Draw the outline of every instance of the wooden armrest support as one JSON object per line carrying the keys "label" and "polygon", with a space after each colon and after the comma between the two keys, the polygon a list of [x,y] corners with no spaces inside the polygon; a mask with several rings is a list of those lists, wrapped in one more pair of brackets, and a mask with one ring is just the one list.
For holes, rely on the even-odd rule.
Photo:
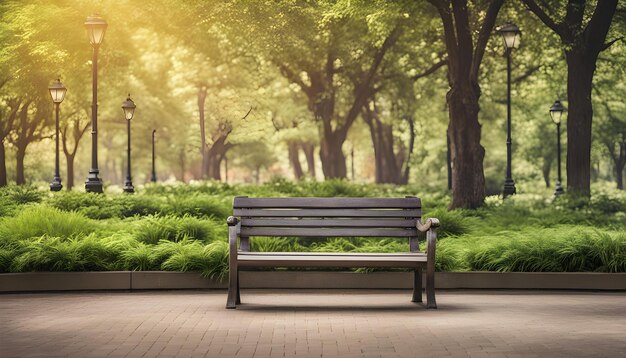
{"label": "wooden armrest support", "polygon": [[423,223],[419,220],[417,220],[417,229],[422,232],[425,232],[432,228],[434,230],[436,230],[440,225],[440,221],[436,218],[428,218],[425,223]]}

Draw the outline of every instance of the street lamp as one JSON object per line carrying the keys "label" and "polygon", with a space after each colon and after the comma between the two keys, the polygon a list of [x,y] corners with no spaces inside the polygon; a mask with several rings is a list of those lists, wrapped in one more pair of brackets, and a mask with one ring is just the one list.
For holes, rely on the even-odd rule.
{"label": "street lamp", "polygon": [[60,79],[58,79],[53,83],[49,87],[49,91],[55,106],[56,121],[55,148],[55,170],[54,177],[50,185],[50,191],[60,191],[62,187],[59,168],[59,105],[64,99],[67,90],[64,86],[60,81]]}
{"label": "street lamp", "polygon": [[123,190],[125,192],[130,193],[134,193],[134,188],[132,183],[131,170],[131,141],[130,124],[133,117],[134,113],[136,107],[134,103],[131,99],[129,94],[126,100],[122,104],[122,108],[124,112],[127,123],[127,134],[128,138],[127,157],[127,175]]}
{"label": "street lamp", "polygon": [[561,182],[561,145],[560,136],[561,138],[560,130],[560,126],[562,118],[562,114],[566,109],[559,100],[556,100],[549,110],[552,121],[556,124],[557,128],[557,161],[558,179],[556,184],[555,197],[564,193]]}
{"label": "street lamp", "polygon": [[516,193],[515,181],[512,179],[511,166],[512,156],[511,151],[512,142],[511,135],[511,53],[513,49],[518,48],[520,40],[520,31],[517,26],[509,22],[497,29],[503,38],[507,60],[507,142],[507,160],[506,175],[503,192],[503,197],[505,198]]}
{"label": "street lamp", "polygon": [[156,183],[157,179],[156,177],[155,162],[155,137],[156,129],[153,129],[152,134],[152,169],[151,182]]}
{"label": "street lamp", "polygon": [[84,24],[86,28],[89,39],[93,49],[92,56],[92,124],[92,157],[91,168],[85,184],[86,192],[102,193],[103,189],[102,180],[98,177],[99,171],[98,167],[97,148],[97,71],[98,51],[99,47],[103,40],[107,26],[106,22],[100,15],[95,14],[88,17]]}

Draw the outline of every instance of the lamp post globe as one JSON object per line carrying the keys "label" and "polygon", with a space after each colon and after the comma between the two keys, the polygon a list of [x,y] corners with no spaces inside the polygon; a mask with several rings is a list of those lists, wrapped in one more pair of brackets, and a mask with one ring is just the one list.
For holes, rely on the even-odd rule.
{"label": "lamp post globe", "polygon": [[131,141],[130,124],[134,114],[136,106],[130,97],[130,93],[126,100],[122,103],[122,107],[127,123],[127,134],[128,138],[127,157],[127,175],[123,190],[124,192],[129,193],[134,193],[134,187],[132,183],[131,168]]}
{"label": "lamp post globe", "polygon": [[60,81],[60,79],[58,79],[50,85],[48,89],[55,107],[55,171],[53,179],[50,185],[50,191],[60,191],[63,187],[61,181],[59,166],[59,109],[60,103],[64,100],[67,90],[64,85]]}
{"label": "lamp post globe", "polygon": [[564,190],[562,186],[561,167],[561,144],[560,137],[561,139],[560,127],[563,113],[566,109],[561,103],[558,99],[554,103],[549,110],[552,121],[556,124],[557,130],[557,168],[558,178],[556,184],[555,192],[555,196],[558,196],[564,193]]}
{"label": "lamp post globe", "polygon": [[507,158],[506,173],[503,191],[503,198],[505,198],[516,193],[516,188],[515,183],[512,177],[512,148],[511,125],[511,54],[512,50],[518,48],[520,41],[521,32],[517,26],[509,22],[498,28],[498,31],[503,39],[507,61],[507,138],[506,142],[507,148]]}
{"label": "lamp post globe", "polygon": [[97,75],[98,53],[99,47],[102,42],[108,25],[101,16],[96,14],[88,16],[84,24],[93,50],[92,53],[92,126],[92,156],[91,167],[85,183],[85,188],[87,192],[102,193],[103,189],[102,181],[99,177],[98,161],[97,140]]}

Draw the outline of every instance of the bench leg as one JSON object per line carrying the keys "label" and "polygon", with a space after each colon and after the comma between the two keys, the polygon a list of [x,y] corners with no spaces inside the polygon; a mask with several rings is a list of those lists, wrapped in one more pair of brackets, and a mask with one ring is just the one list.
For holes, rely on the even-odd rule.
{"label": "bench leg", "polygon": [[413,293],[412,302],[421,303],[422,301],[422,268],[418,268],[414,270],[414,278]]}
{"label": "bench leg", "polygon": [[434,260],[427,262],[427,274],[426,283],[427,305],[427,309],[436,309],[437,307],[435,296],[435,265]]}
{"label": "bench leg", "polygon": [[226,308],[229,309],[235,309],[238,299],[238,271],[236,263],[231,261],[229,271],[229,277],[228,294]]}
{"label": "bench leg", "polygon": [[236,303],[237,305],[241,304],[240,291],[240,281],[239,270],[237,270],[237,274],[236,297]]}

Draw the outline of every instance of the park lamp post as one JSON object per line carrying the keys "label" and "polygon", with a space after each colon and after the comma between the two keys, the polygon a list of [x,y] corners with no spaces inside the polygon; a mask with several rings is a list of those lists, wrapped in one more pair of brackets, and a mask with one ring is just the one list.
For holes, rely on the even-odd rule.
{"label": "park lamp post", "polygon": [[64,100],[67,90],[64,86],[60,81],[60,79],[58,79],[48,87],[53,102],[55,106],[55,113],[56,117],[55,126],[55,170],[54,177],[50,185],[50,191],[60,191],[63,187],[61,183],[60,173],[59,166],[59,109],[60,103]]}
{"label": "park lamp post", "polygon": [[559,100],[556,100],[549,110],[552,121],[556,124],[557,130],[557,168],[558,178],[556,183],[555,196],[558,196],[564,193],[564,190],[562,186],[561,167],[561,137],[560,126],[562,119],[562,114],[566,109]]}
{"label": "park lamp post", "polygon": [[152,166],[151,181],[152,183],[156,183],[157,179],[156,175],[155,162],[155,137],[156,129],[153,129],[152,134]]}
{"label": "park lamp post", "polygon": [[512,177],[511,168],[512,155],[511,122],[511,54],[512,50],[518,48],[520,41],[520,31],[518,27],[511,23],[507,23],[497,29],[502,37],[504,42],[507,61],[507,139],[506,143],[507,147],[507,158],[506,175],[503,192],[503,197],[505,198],[516,193],[515,183]]}
{"label": "park lamp post", "polygon": [[130,97],[130,93],[126,100],[122,104],[122,108],[124,112],[127,123],[127,136],[128,140],[127,155],[127,175],[123,190],[124,192],[129,193],[134,193],[134,188],[132,183],[131,168],[131,141],[130,124],[133,117],[136,106]]}
{"label": "park lamp post", "polygon": [[87,192],[102,193],[103,189],[102,181],[99,177],[97,146],[97,69],[98,53],[99,47],[103,40],[107,25],[106,21],[99,15],[95,14],[88,17],[84,24],[86,28],[89,39],[93,49],[92,56],[92,119],[91,123],[92,127],[92,157],[91,168],[85,184],[85,188]]}

